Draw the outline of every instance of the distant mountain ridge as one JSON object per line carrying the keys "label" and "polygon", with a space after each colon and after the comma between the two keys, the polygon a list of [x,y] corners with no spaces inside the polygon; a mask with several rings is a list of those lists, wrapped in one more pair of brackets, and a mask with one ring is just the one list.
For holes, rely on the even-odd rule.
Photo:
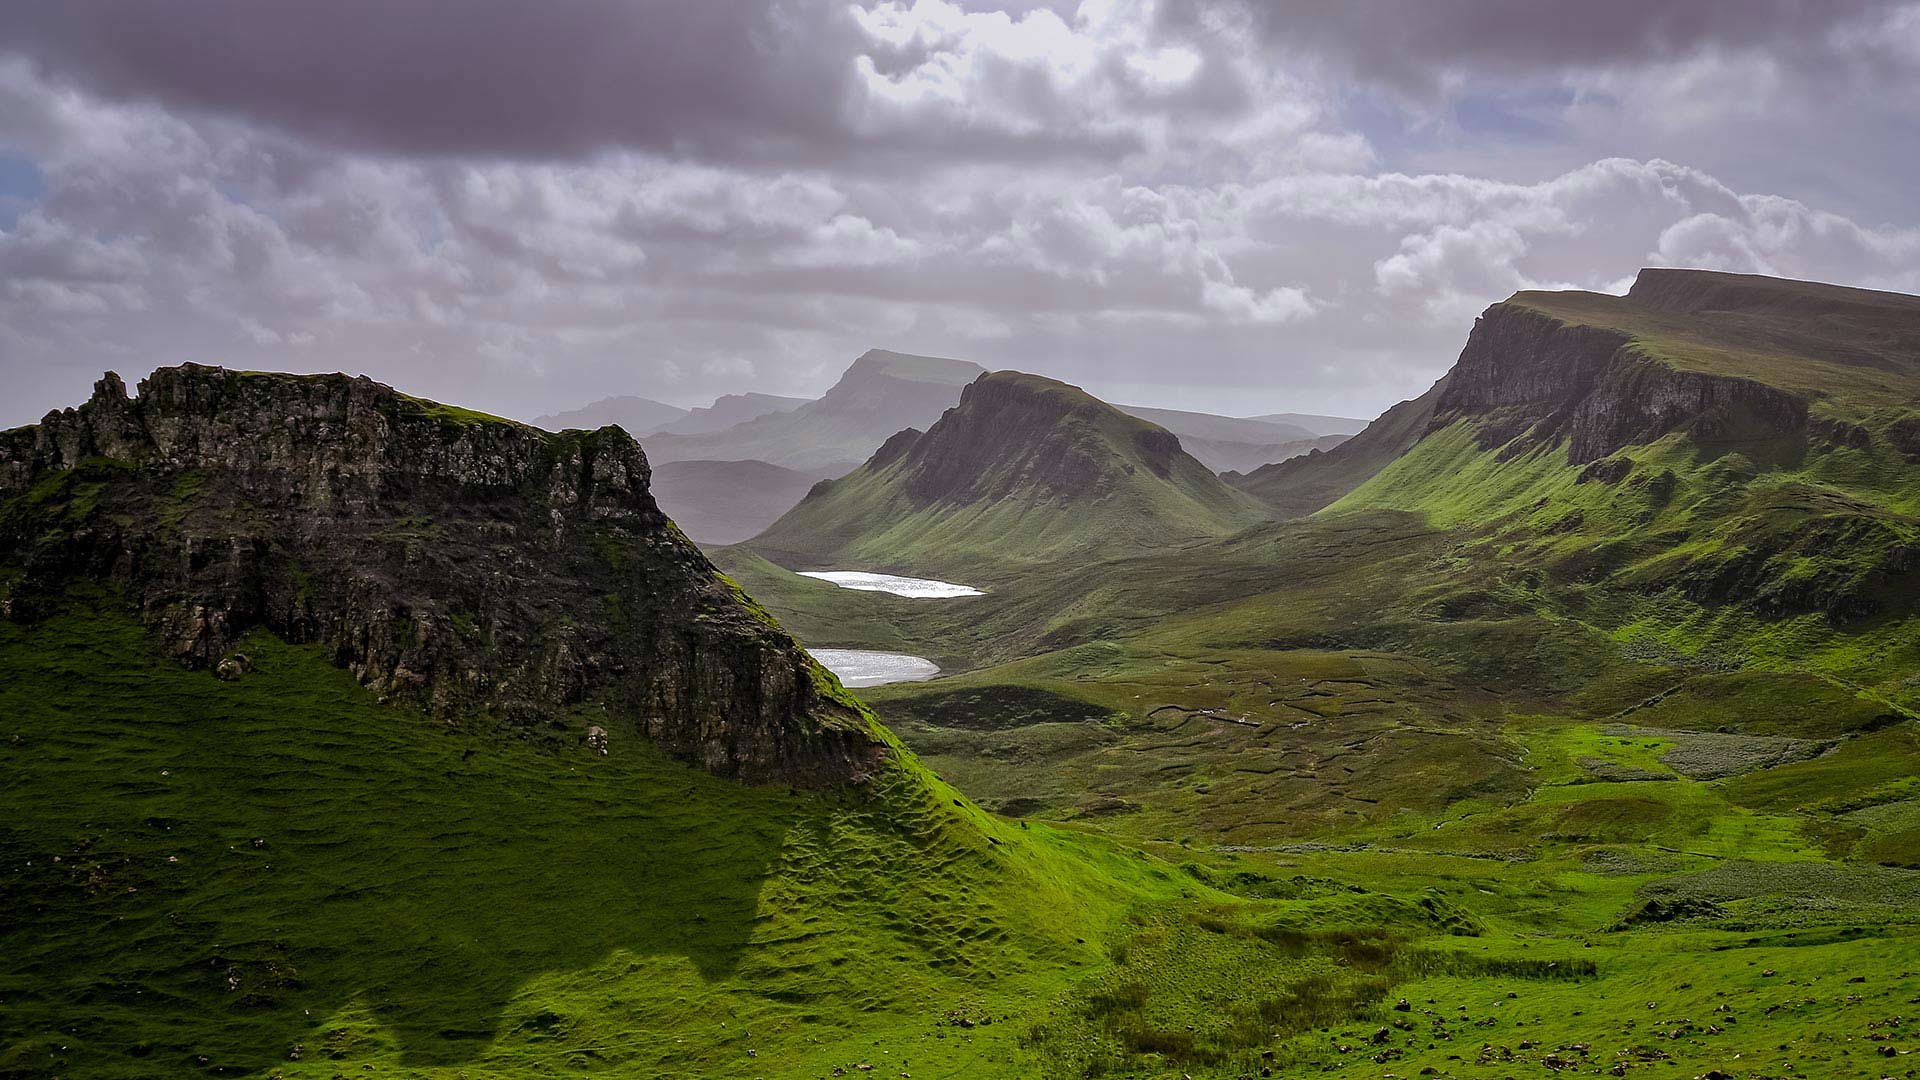
{"label": "distant mountain ridge", "polygon": [[900,572],[995,569],[1039,561],[1104,556],[1235,533],[1263,519],[1262,511],[1183,450],[1177,437],[1163,428],[1129,415],[1068,384],[1014,371],[986,373],[966,387],[959,404],[924,432],[908,429],[895,434],[858,471],[822,484],[749,546],[787,566],[846,565]]}
{"label": "distant mountain ridge", "polygon": [[650,432],[635,432],[636,435],[656,433],[681,434],[698,434],[722,430],[763,416],[793,410],[814,399],[749,392],[719,396],[711,406],[691,409],[683,416]]}
{"label": "distant mountain ridge", "polygon": [[693,434],[659,433],[644,440],[650,459],[657,463],[681,460],[757,460],[792,469],[838,476],[855,468],[895,432],[907,427],[927,427],[959,400],[960,389],[986,370],[968,361],[915,355],[875,349],[860,356],[825,395],[790,410],[764,415],[721,431]]}
{"label": "distant mountain ridge", "polygon": [[624,395],[604,398],[576,409],[536,417],[532,422],[533,426],[550,431],[570,430],[594,430],[609,425],[617,425],[636,437],[683,419],[689,415],[689,410],[643,397]]}

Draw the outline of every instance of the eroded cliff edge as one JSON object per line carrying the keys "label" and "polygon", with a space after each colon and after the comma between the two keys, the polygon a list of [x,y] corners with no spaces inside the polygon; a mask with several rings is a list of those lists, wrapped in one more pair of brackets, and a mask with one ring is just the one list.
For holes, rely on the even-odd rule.
{"label": "eroded cliff edge", "polygon": [[135,397],[110,373],[85,404],[0,435],[0,592],[8,617],[30,621],[82,580],[107,580],[122,590],[174,655],[194,666],[217,666],[252,627],[325,648],[372,690],[455,724],[491,723],[534,735],[598,726],[644,734],[673,755],[744,781],[829,786],[861,780],[887,752],[868,720],[765,613],[711,566],[661,513],[649,493],[650,468],[638,444],[618,427],[558,434],[409,397],[363,377],[262,374],[188,365],[154,371]]}

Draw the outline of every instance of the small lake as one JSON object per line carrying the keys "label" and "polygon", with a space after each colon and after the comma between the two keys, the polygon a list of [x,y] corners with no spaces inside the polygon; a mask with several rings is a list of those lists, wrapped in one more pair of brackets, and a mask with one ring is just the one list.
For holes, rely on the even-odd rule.
{"label": "small lake", "polygon": [[809,651],[815,660],[835,674],[846,688],[872,687],[892,683],[930,679],[939,673],[940,668],[927,659],[906,654],[877,651],[846,649],[814,649]]}
{"label": "small lake", "polygon": [[983,591],[970,586],[935,580],[851,571],[818,571],[814,572],[801,572],[801,575],[830,582],[841,587],[856,590],[885,592],[900,596],[925,599],[976,596],[984,595]]}

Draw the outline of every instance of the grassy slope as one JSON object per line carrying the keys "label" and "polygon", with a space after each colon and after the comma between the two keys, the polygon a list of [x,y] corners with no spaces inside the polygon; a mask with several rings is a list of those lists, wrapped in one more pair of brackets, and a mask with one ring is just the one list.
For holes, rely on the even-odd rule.
{"label": "grassy slope", "polygon": [[[1215,1075],[1394,1072],[1487,1075],[1579,1041],[1598,1064],[1656,1053],[1680,1076],[1738,1055],[1754,1069],[1817,1061],[1828,1075],[1854,1075],[1876,1061],[1871,1029],[1920,988],[1901,968],[1915,893],[1909,877],[1771,867],[1810,854],[1789,831],[1731,821],[1702,833],[1689,816],[1723,804],[1672,784],[1638,785],[1676,807],[1657,837],[1686,851],[1668,855],[1614,841],[1657,813],[1622,790],[1579,789],[1575,750],[1645,760],[1639,746],[1588,734],[1541,746],[1545,796],[1531,802],[1567,837],[1551,858],[1520,863],[1388,847],[1215,853],[1183,872],[1056,829],[996,821],[905,772],[868,803],[735,788],[623,744],[607,758],[476,738],[383,708],[315,655],[262,637],[248,643],[259,669],[232,685],[160,661],[132,621],[105,607],[0,631],[8,672],[0,708],[9,725],[0,856],[14,919],[4,926],[0,1066],[10,1075],[538,1076],[824,1076],[868,1065],[886,1076]],[[1693,923],[1609,930],[1639,893],[1703,898],[1739,915],[1740,929]],[[1833,785],[1810,762],[1779,778],[1796,798],[1828,798]],[[1503,841],[1514,823],[1453,812],[1445,828]],[[1779,801],[1749,785],[1736,798]]]}
{"label": "grassy slope", "polygon": [[[1823,409],[1860,423],[1858,437],[1710,453],[1675,436],[1625,451],[1585,476],[1554,447],[1503,460],[1460,425],[1432,435],[1319,517],[1183,552],[1159,553],[1010,582],[967,613],[971,634],[931,616],[886,625],[947,647],[983,643],[980,666],[956,677],[868,691],[888,723],[933,766],[994,807],[1073,821],[1224,866],[1300,872],[1381,890],[1434,889],[1492,929],[1473,944],[1491,958],[1572,940],[1600,964],[1600,985],[1506,987],[1499,978],[1440,977],[1409,992],[1412,1035],[1389,1029],[1378,1069],[1500,1076],[1552,1053],[1581,1067],[1693,1076],[1709,1065],[1753,1075],[1897,1075],[1880,1050],[1910,1051],[1889,1016],[1914,995],[1915,898],[1920,896],[1920,689],[1910,576],[1898,556],[1918,539],[1916,472],[1886,436],[1904,411],[1897,370],[1839,359],[1810,375],[1744,366],[1763,382],[1814,378],[1827,388]],[[1289,1041],[1278,1059],[1308,1071],[1378,1051],[1336,1024],[1316,1056]],[[1421,994],[1490,1028],[1449,1046]],[[840,633],[865,633],[869,612],[834,611]],[[1821,604],[1866,597],[1885,608],[1871,617]],[[1677,366],[1742,363],[1751,357],[1697,352]]]}
{"label": "grassy slope", "polygon": [[946,1030],[948,1010],[1000,1017],[1050,1000],[1100,965],[1125,913],[1177,895],[1166,869],[1067,834],[991,820],[906,764],[869,797],[826,799],[738,787],[666,761],[643,744],[617,745],[609,758],[466,735],[381,705],[315,654],[260,635],[246,645],[259,669],[234,684],[160,660],[133,621],[105,605],[25,628],[0,622],[0,714],[7,728],[0,784],[0,857],[10,917],[0,931],[0,1072],[9,1075],[232,1075],[263,1070],[330,1077],[348,1065],[517,1076],[600,1068],[622,1074],[811,1076],[872,1059],[949,1075],[1000,1075],[1023,1055],[1012,1026]]}

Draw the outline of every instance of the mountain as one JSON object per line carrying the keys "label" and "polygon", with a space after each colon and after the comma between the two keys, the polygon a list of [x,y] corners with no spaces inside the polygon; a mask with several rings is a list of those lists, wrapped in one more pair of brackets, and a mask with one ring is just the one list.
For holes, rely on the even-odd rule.
{"label": "mountain", "polygon": [[650,468],[637,443],[617,426],[557,434],[406,396],[365,378],[263,374],[186,365],[156,370],[130,399],[117,375],[103,377],[89,402],[0,435],[0,539],[6,614],[18,620],[52,609],[85,581],[111,581],[174,656],[194,667],[227,670],[244,636],[259,628],[293,644],[315,644],[375,693],[457,723],[499,725],[534,733],[578,732],[592,716],[617,737],[636,734],[719,775],[811,785],[850,783],[885,751],[856,708],[823,689],[811,660],[672,529],[648,492]]}
{"label": "mountain", "polygon": [[757,393],[721,395],[711,406],[692,409],[676,420],[645,432],[632,432],[637,435],[659,432],[674,434],[699,434],[719,431],[769,414],[790,411],[807,403],[812,399],[787,397]]}
{"label": "mountain", "polygon": [[958,404],[923,433],[909,428],[893,436],[858,470],[820,486],[752,543],[754,550],[783,565],[915,572],[1001,572],[1011,566],[1132,552],[1232,534],[1262,519],[1259,510],[1182,449],[1176,436],[1156,425],[1137,419],[1069,385],[1029,374],[1005,371],[986,374],[967,386]]}
{"label": "mountain", "polygon": [[536,417],[533,426],[552,431],[573,429],[592,430],[616,424],[636,436],[646,434],[688,417],[689,411],[679,407],[637,396],[617,396],[605,398],[574,410]]}
{"label": "mountain", "polygon": [[960,388],[985,371],[971,362],[897,353],[875,349],[861,355],[824,396],[790,410],[759,417],[720,431],[691,435],[656,434],[644,441],[650,458],[657,463],[684,460],[757,460],[797,470],[839,475],[852,470],[895,432],[908,427],[926,428],[959,399]]}
{"label": "mountain", "polygon": [[1305,453],[1260,466],[1247,473],[1230,472],[1222,478],[1289,518],[1303,516],[1324,508],[1363,483],[1416,444],[1425,435],[1446,382],[1444,378],[1421,397],[1398,403],[1356,435],[1342,438],[1334,446],[1313,446]]}
{"label": "mountain", "polygon": [[1303,428],[1318,436],[1356,434],[1367,426],[1368,420],[1312,414],[1288,413],[1275,413],[1252,417],[1248,419]]}
{"label": "mountain", "polygon": [[667,461],[653,468],[652,492],[661,508],[689,538],[703,545],[735,544],[757,535],[800,501],[822,477],[758,461]]}

